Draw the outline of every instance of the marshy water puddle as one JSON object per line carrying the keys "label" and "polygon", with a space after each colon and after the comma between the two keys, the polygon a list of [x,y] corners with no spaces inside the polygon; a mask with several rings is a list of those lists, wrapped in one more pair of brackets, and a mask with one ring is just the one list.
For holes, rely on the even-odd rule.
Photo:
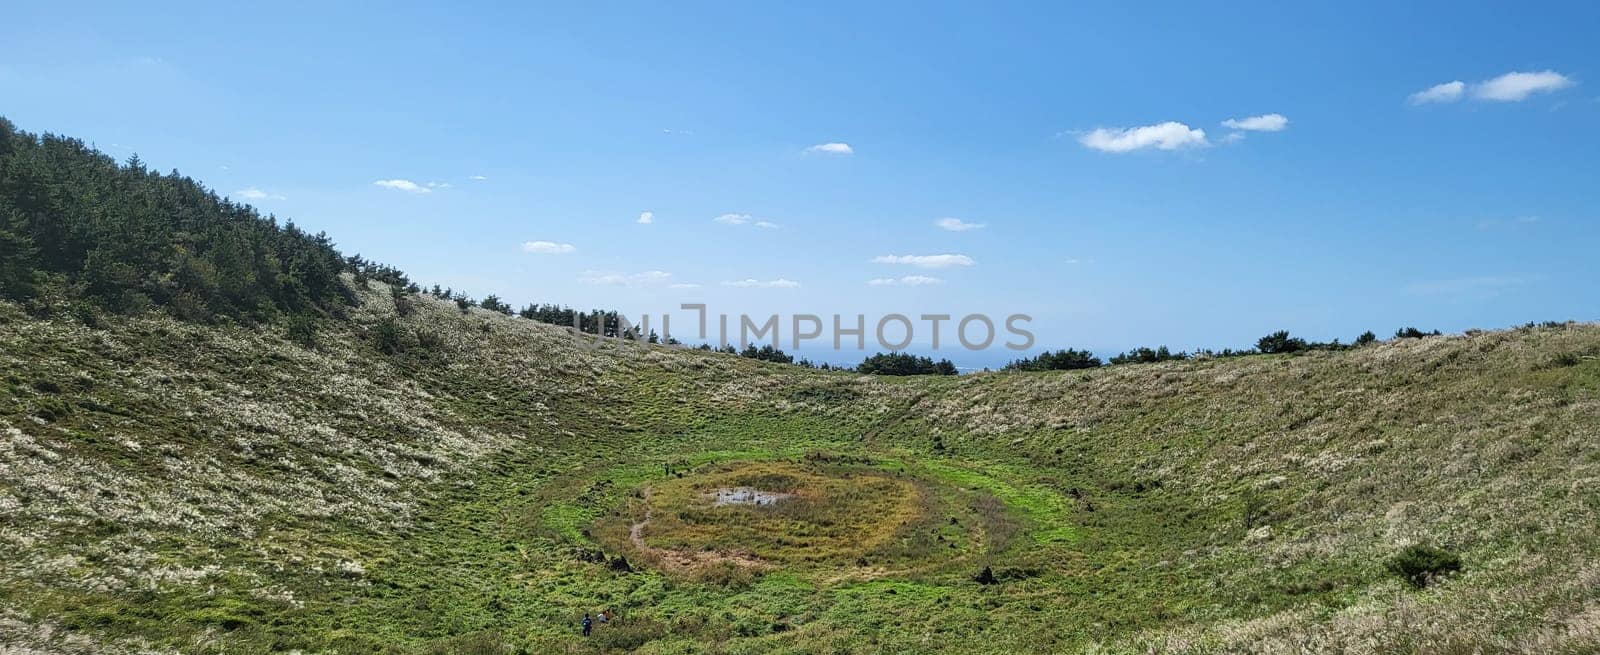
{"label": "marshy water puddle", "polygon": [[769,506],[786,499],[792,498],[794,494],[767,491],[745,487],[720,488],[707,495],[712,496],[714,506],[741,505]]}

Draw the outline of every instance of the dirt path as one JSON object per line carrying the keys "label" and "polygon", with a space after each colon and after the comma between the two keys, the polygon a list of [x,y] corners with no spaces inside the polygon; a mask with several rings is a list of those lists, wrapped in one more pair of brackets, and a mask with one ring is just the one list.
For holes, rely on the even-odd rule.
{"label": "dirt path", "polygon": [[652,510],[649,503],[650,495],[649,487],[645,487],[641,490],[646,510],[644,519],[631,525],[629,533],[631,543],[642,552],[649,552],[651,549],[645,545],[642,534],[644,529],[650,521]]}

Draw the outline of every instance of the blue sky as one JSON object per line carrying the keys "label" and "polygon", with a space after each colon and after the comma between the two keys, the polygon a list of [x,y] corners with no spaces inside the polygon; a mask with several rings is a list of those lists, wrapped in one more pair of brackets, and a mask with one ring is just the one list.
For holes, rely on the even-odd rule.
{"label": "blue sky", "polygon": [[[1171,4],[852,3],[594,4],[513,8],[462,4],[359,6],[23,2],[9,7],[0,34],[0,112],[26,130],[63,133],[194,176],[223,193],[332,236],[346,250],[400,266],[421,281],[509,299],[658,312],[698,301],[721,313],[1029,313],[1041,347],[1242,347],[1275,328],[1322,340],[1409,325],[1453,331],[1549,319],[1600,319],[1600,200],[1594,181],[1600,158],[1600,48],[1592,44],[1600,4],[1465,5],[1461,3]],[[1014,354],[950,352],[961,365],[993,365]]]}

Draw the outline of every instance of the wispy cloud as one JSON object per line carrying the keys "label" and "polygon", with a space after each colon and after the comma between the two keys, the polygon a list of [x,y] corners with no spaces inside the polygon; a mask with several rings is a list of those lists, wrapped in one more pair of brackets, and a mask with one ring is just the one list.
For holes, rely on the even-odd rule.
{"label": "wispy cloud", "polygon": [[969,267],[977,263],[971,257],[961,254],[939,254],[937,255],[883,255],[875,257],[871,260],[872,263],[906,265],[927,268]]}
{"label": "wispy cloud", "polygon": [[980,229],[986,226],[987,224],[967,222],[957,218],[948,217],[937,219],[934,223],[938,228],[948,231],[959,232]]}
{"label": "wispy cloud", "polygon": [[811,146],[805,149],[804,153],[813,154],[846,155],[852,155],[854,151],[852,147],[847,143],[839,142],[828,142]]}
{"label": "wispy cloud", "polygon": [[1289,120],[1281,114],[1272,113],[1263,115],[1234,119],[1229,119],[1222,122],[1222,126],[1236,130],[1272,132],[1282,131],[1288,126]]}
{"label": "wispy cloud", "polygon": [[756,227],[767,229],[778,229],[780,226],[776,223],[766,220],[761,220],[753,218],[750,214],[731,213],[727,213],[713,218],[713,221],[724,224],[731,225],[752,225]]}
{"label": "wispy cloud", "polygon": [[378,180],[373,183],[375,186],[415,194],[422,194],[431,193],[433,189],[428,186],[418,184],[410,180],[409,179],[390,179]]}
{"label": "wispy cloud", "polygon": [[923,286],[943,283],[942,279],[934,277],[921,275],[908,275],[897,278],[876,278],[868,281],[867,284],[871,286]]}
{"label": "wispy cloud", "polygon": [[286,200],[285,196],[264,191],[256,187],[248,187],[235,193],[238,196],[245,199],[254,201],[269,200]]}
{"label": "wispy cloud", "polygon": [[671,281],[673,276],[670,272],[656,270],[630,274],[596,271],[585,271],[579,278],[580,282],[590,285],[601,286],[647,287],[668,285]]}
{"label": "wispy cloud", "polygon": [[640,224],[652,224],[654,221],[654,214],[650,211],[644,211],[639,214],[636,222]]}
{"label": "wispy cloud", "polygon": [[484,181],[488,179],[486,176],[480,175],[473,175],[468,178],[475,181]]}
{"label": "wispy cloud", "polygon": [[1554,71],[1547,70],[1538,72],[1516,72],[1508,73],[1476,85],[1473,90],[1473,96],[1478,99],[1494,101],[1513,102],[1521,101],[1533,94],[1553,92],[1576,84],[1570,78]]}
{"label": "wispy cloud", "polygon": [[1463,97],[1466,87],[1464,82],[1457,80],[1435,85],[1424,90],[1412,94],[1409,98],[1409,102],[1414,105],[1453,102]]}
{"label": "wispy cloud", "polygon": [[748,278],[742,280],[722,282],[726,286],[744,288],[797,288],[801,286],[799,282],[783,278],[774,279],[765,281],[752,278]]}
{"label": "wispy cloud", "polygon": [[1536,94],[1553,92],[1573,86],[1577,83],[1567,76],[1552,70],[1530,72],[1510,72],[1488,80],[1469,85],[1459,80],[1438,84],[1409,96],[1409,101],[1415,105],[1453,102],[1469,97],[1476,100],[1499,102],[1520,102]]}
{"label": "wispy cloud", "polygon": [[1152,148],[1169,151],[1209,145],[1204,130],[1192,128],[1181,122],[1170,121],[1152,125],[1129,128],[1099,128],[1079,137],[1079,143],[1091,149],[1112,153],[1123,153]]}
{"label": "wispy cloud", "polygon": [[542,241],[529,241],[522,244],[522,251],[535,254],[568,254],[574,252],[576,249],[574,245],[567,243],[561,243],[540,240]]}

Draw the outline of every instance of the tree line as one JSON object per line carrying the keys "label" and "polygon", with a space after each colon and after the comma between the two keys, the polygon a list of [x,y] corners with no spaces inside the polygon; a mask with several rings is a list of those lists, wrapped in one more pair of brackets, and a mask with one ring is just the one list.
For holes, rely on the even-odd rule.
{"label": "tree line", "polygon": [[[1280,330],[1259,338],[1254,348],[1213,350],[1203,349],[1192,353],[1183,351],[1174,352],[1164,345],[1155,348],[1139,347],[1113,356],[1104,362],[1088,350],[1068,349],[1044,352],[1036,356],[1015,360],[1006,364],[1002,370],[1017,371],[1072,370],[1098,368],[1102,366],[1141,363],[1150,363],[1198,358],[1231,357],[1264,354],[1282,354],[1315,351],[1339,351],[1368,345],[1378,341],[1375,333],[1368,331],[1361,334],[1351,344],[1343,344],[1337,339],[1327,342],[1317,342],[1291,336],[1287,330]],[[1394,332],[1394,339],[1407,339],[1441,335],[1439,330],[1425,331],[1412,327],[1403,327]]]}

